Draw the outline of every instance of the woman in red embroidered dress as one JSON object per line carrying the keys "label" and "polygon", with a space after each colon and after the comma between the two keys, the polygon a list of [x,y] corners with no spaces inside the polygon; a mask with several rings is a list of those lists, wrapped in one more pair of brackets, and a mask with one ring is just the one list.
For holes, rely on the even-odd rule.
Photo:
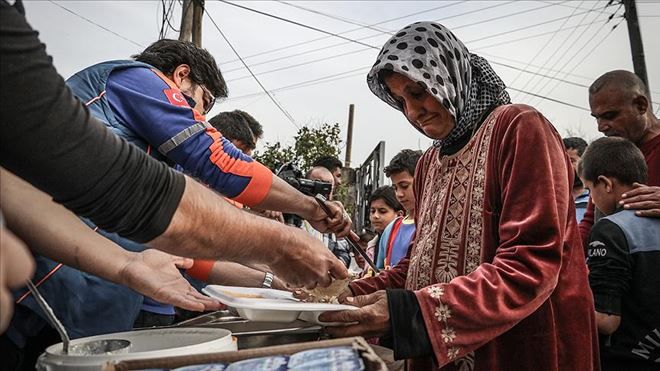
{"label": "woman in red embroidered dress", "polygon": [[599,369],[594,309],[571,196],[573,173],[556,130],[537,110],[525,105],[511,104],[504,84],[485,59],[473,54],[445,27],[431,22],[418,22],[404,28],[386,43],[367,78],[370,89],[380,98],[403,113],[416,129],[435,140],[433,147],[427,150],[417,166],[415,184],[417,233],[408,258],[376,277],[352,282],[347,302],[359,306],[359,310],[325,314],[320,318],[325,321],[359,322],[355,325],[328,329],[335,336],[393,336],[395,359],[409,359],[408,368],[416,370],[588,370]]}

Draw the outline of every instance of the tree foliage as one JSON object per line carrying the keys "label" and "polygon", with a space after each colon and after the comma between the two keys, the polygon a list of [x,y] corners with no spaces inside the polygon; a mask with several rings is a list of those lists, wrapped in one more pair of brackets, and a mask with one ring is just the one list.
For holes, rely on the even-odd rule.
{"label": "tree foliage", "polygon": [[294,160],[301,169],[306,170],[310,168],[315,160],[321,156],[333,156],[338,157],[340,153],[340,128],[338,123],[332,124],[327,123],[313,127],[305,126],[299,129],[295,137],[293,145],[283,145],[279,142],[273,143],[266,143],[264,149],[256,152],[254,158],[272,170],[275,170],[285,163]]}

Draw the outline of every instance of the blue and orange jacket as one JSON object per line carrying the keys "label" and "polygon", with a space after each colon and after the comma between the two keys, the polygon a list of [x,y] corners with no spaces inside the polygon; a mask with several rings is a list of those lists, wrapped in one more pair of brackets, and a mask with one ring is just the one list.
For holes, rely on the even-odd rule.
{"label": "blue and orange jacket", "polygon": [[81,101],[86,104],[92,114],[103,122],[115,133],[161,160],[165,160],[172,164],[178,164],[186,173],[208,185],[229,198],[249,206],[259,204],[269,192],[272,182],[272,172],[237,149],[215,129],[206,123],[205,117],[193,109],[175,84],[159,71],[149,65],[134,61],[121,60],[101,63],[82,70],[67,80],[67,84]]}

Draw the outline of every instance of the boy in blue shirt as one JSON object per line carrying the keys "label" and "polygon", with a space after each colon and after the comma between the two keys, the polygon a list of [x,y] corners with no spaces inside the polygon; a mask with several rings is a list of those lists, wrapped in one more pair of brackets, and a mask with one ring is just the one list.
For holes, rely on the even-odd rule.
{"label": "boy in blue shirt", "polygon": [[408,149],[404,149],[392,158],[389,165],[383,170],[390,179],[394,188],[397,200],[402,204],[406,211],[405,217],[399,217],[392,221],[385,229],[379,240],[376,262],[376,266],[380,269],[387,269],[397,264],[400,260],[406,256],[413,239],[415,231],[414,213],[415,211],[415,199],[413,190],[414,174],[417,163],[423,152]]}
{"label": "boy in blue shirt", "polygon": [[656,273],[660,263],[660,219],[636,216],[634,211],[621,208],[621,200],[626,193],[647,180],[647,167],[643,154],[631,141],[617,137],[606,137],[594,141],[585,152],[578,166],[578,171],[583,182],[590,191],[593,204],[606,215],[594,225],[589,236],[587,260],[589,268],[589,281],[594,297],[598,331],[601,337],[600,342],[601,365],[603,370],[656,370],[660,356],[660,276]]}

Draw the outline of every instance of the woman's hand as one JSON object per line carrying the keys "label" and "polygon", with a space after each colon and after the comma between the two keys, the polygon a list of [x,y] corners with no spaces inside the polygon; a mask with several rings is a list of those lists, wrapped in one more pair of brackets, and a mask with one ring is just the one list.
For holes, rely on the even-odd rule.
{"label": "woman's hand", "polygon": [[319,316],[319,320],[325,322],[333,322],[354,323],[356,324],[339,327],[328,327],[326,332],[335,337],[348,337],[353,336],[376,337],[387,335],[391,331],[389,310],[386,291],[383,290],[367,295],[352,297],[345,297],[344,304],[353,305],[359,307],[359,309],[334,312],[325,312]]}

